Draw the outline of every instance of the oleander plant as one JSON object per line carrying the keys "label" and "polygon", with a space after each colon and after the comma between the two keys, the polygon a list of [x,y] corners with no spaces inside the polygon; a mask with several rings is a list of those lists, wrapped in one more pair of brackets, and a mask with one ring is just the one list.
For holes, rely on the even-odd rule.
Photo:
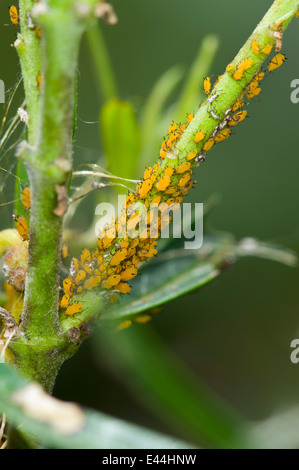
{"label": "oleander plant", "polygon": [[[289,415],[275,415],[258,425],[187,368],[170,351],[152,326],[166,320],[161,306],[172,305],[185,295],[187,305],[180,318],[184,324],[195,307],[201,316],[201,306],[193,307],[190,294],[211,283],[209,295],[213,297],[214,281],[245,257],[258,257],[281,263],[290,273],[297,262],[296,254],[284,243],[261,242],[249,235],[238,241],[231,233],[213,230],[208,221],[213,208],[220,206],[216,196],[209,197],[203,205],[194,205],[188,217],[184,217],[185,203],[200,202],[200,187],[210,161],[240,129],[245,129],[252,109],[263,113],[262,91],[288,64],[284,44],[288,26],[299,16],[299,0],[275,0],[261,20],[256,15],[257,26],[231,61],[217,36],[209,34],[198,40],[200,48],[181,90],[172,98],[184,73],[175,64],[159,78],[147,100],[123,100],[118,90],[126,68],[116,80],[102,31],[112,38],[119,22],[126,22],[116,5],[97,0],[21,0],[7,6],[2,45],[18,58],[15,84],[6,94],[0,131],[0,157],[3,185],[6,189],[6,198],[0,209],[9,212],[8,222],[0,233],[0,253],[2,260],[0,330],[0,447],[5,448],[164,448],[171,449],[280,447],[279,423]],[[101,396],[99,410],[74,403],[72,396],[59,399],[54,388],[64,375],[64,363],[71,364],[91,340],[95,345],[95,355],[108,365],[112,361],[121,363],[129,386],[154,415],[159,415],[164,426],[158,427],[148,419],[149,425],[131,423],[123,414],[119,419],[116,392],[113,416],[108,414]],[[86,122],[80,114],[80,66],[79,53],[82,40],[94,73],[89,82],[91,100],[99,92],[102,97],[98,121]],[[101,141],[95,157],[84,151],[78,126],[82,125],[99,128]],[[189,238],[199,227],[203,228],[203,241],[193,249],[187,249]],[[227,63],[221,73],[216,75],[212,64],[218,48]],[[287,440],[284,446],[295,447],[299,444],[299,434]],[[75,382],[85,381],[78,366]],[[127,15],[135,13],[128,2]],[[11,183],[11,199],[8,193],[8,178]],[[175,47],[169,36],[169,48]],[[230,178],[238,178],[233,170]]]}

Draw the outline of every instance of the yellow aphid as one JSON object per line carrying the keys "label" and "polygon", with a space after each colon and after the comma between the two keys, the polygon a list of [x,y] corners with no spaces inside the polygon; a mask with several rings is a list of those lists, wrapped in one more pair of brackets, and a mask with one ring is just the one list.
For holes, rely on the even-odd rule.
{"label": "yellow aphid", "polygon": [[76,302],[72,304],[65,310],[65,314],[70,316],[74,315],[78,313],[82,310],[83,306],[83,304],[79,302]]}
{"label": "yellow aphid", "polygon": [[259,54],[260,50],[259,46],[256,40],[253,40],[252,43],[252,50],[254,53],[255,54]]}
{"label": "yellow aphid", "polygon": [[151,189],[153,185],[153,182],[149,179],[147,179],[142,183],[141,188],[139,194],[140,198],[143,199],[145,198]]}
{"label": "yellow aphid", "polygon": [[233,70],[234,67],[232,63],[231,63],[227,65],[226,70],[227,72],[231,72],[229,71]]}
{"label": "yellow aphid", "polygon": [[112,257],[110,261],[110,265],[112,266],[116,266],[120,264],[127,256],[127,249],[121,249],[115,253]]}
{"label": "yellow aphid", "polygon": [[218,143],[223,141],[229,137],[231,133],[231,130],[229,129],[225,129],[221,130],[215,135],[214,140]]}
{"label": "yellow aphid", "polygon": [[163,191],[170,185],[171,179],[169,176],[165,175],[156,183],[156,187],[158,191]]}
{"label": "yellow aphid", "polygon": [[162,159],[164,159],[168,151],[168,149],[164,147],[162,147],[159,152],[159,157]]}
{"label": "yellow aphid", "polygon": [[84,249],[82,252],[81,257],[81,263],[83,264],[86,260],[90,260],[90,251],[88,249]]}
{"label": "yellow aphid", "polygon": [[168,135],[172,134],[177,128],[177,123],[173,122],[170,126],[168,130]]}
{"label": "yellow aphid", "polygon": [[239,112],[232,116],[232,117],[228,122],[228,126],[235,126],[240,122],[244,120],[247,114],[247,111],[239,111]]}
{"label": "yellow aphid", "polygon": [[152,171],[153,171],[151,167],[147,167],[149,168],[146,168],[144,174],[144,178],[143,176],[144,180],[145,180],[151,177],[152,173]]}
{"label": "yellow aphid", "polygon": [[9,12],[11,23],[15,26],[19,25],[18,24],[18,13],[17,9],[14,5],[10,7]]}
{"label": "yellow aphid", "polygon": [[243,75],[243,71],[237,70],[234,74],[234,78],[235,80],[239,80],[241,79]]}
{"label": "yellow aphid", "polygon": [[183,187],[188,183],[191,178],[191,173],[189,173],[184,175],[183,175],[179,182],[179,187],[181,188]]}
{"label": "yellow aphid", "polygon": [[272,52],[273,44],[269,44],[265,46],[262,50],[263,54],[267,55],[270,54],[271,50]]}
{"label": "yellow aphid", "polygon": [[209,77],[206,77],[204,80],[204,90],[205,94],[209,94],[211,89],[211,81]]}
{"label": "yellow aphid", "polygon": [[91,290],[91,289],[96,287],[100,284],[101,280],[101,276],[93,276],[91,277],[85,281],[83,287],[87,290]]}
{"label": "yellow aphid", "polygon": [[72,259],[71,268],[75,271],[73,272],[77,273],[79,269],[79,262],[77,258],[73,257]]}
{"label": "yellow aphid", "polygon": [[121,248],[128,248],[129,244],[129,241],[127,240],[123,240],[121,243]]}
{"label": "yellow aphid", "polygon": [[130,320],[125,320],[125,321],[118,325],[117,330],[120,331],[128,328],[132,325],[132,321]]}
{"label": "yellow aphid", "polygon": [[66,307],[68,303],[70,298],[69,296],[65,294],[60,300],[60,306],[61,308],[65,308]]}
{"label": "yellow aphid", "polygon": [[36,34],[40,39],[42,35],[42,30],[40,26],[38,24],[35,28]]}
{"label": "yellow aphid", "polygon": [[109,289],[115,286],[120,283],[121,277],[120,275],[112,275],[106,280],[102,283],[103,288],[108,289]]}
{"label": "yellow aphid", "polygon": [[261,88],[258,87],[254,89],[255,90],[250,91],[247,93],[247,97],[248,99],[252,99],[253,97],[258,96],[261,91]]}
{"label": "yellow aphid", "polygon": [[119,284],[115,286],[115,289],[119,291],[120,293],[125,294],[129,293],[131,291],[131,287],[126,283],[123,282],[119,283]]}
{"label": "yellow aphid", "polygon": [[194,159],[197,155],[197,150],[195,149],[193,150],[189,153],[187,157],[187,161],[190,161]]}
{"label": "yellow aphid", "polygon": [[173,167],[167,167],[165,170],[165,175],[171,177],[173,173],[174,169]]}
{"label": "yellow aphid", "polygon": [[65,258],[68,256],[68,247],[67,243],[64,242],[62,245],[62,257]]}
{"label": "yellow aphid", "polygon": [[159,204],[161,200],[161,196],[156,196],[151,202],[151,204]]}
{"label": "yellow aphid", "polygon": [[16,227],[19,234],[23,241],[27,241],[29,240],[28,225],[26,218],[23,216],[19,216],[13,215],[13,217],[16,222]]}
{"label": "yellow aphid", "polygon": [[243,99],[239,97],[232,106],[232,112],[234,112],[241,108],[245,103]]}
{"label": "yellow aphid", "polygon": [[253,79],[254,81],[258,81],[258,82],[262,80],[264,78],[265,74],[264,72],[259,72]]}
{"label": "yellow aphid", "polygon": [[69,296],[71,296],[73,292],[74,288],[73,279],[70,277],[69,277],[63,280],[63,289],[65,294]]}
{"label": "yellow aphid", "polygon": [[184,130],[185,131],[187,127],[185,124],[181,124],[178,129],[178,131],[179,135],[183,134]]}
{"label": "yellow aphid", "polygon": [[192,121],[194,117],[195,116],[191,113],[189,113],[187,116],[187,121],[190,125],[191,120]]}
{"label": "yellow aphid", "polygon": [[122,272],[120,276],[121,276],[122,281],[128,281],[136,276],[137,276],[137,269],[133,267],[129,268],[126,269],[126,270]]}
{"label": "yellow aphid", "polygon": [[159,170],[160,166],[160,163],[158,162],[154,165],[153,169],[153,173],[155,173]]}
{"label": "yellow aphid", "polygon": [[177,188],[175,186],[171,186],[169,187],[165,190],[165,194],[171,195],[174,194],[177,190]]}
{"label": "yellow aphid", "polygon": [[190,170],[191,166],[191,163],[189,162],[185,162],[183,163],[177,167],[176,172],[177,174],[181,174],[186,172]]}
{"label": "yellow aphid", "polygon": [[78,274],[76,275],[75,282],[76,285],[80,284],[84,280],[86,276],[86,272],[83,270],[79,270]]}
{"label": "yellow aphid", "polygon": [[246,59],[240,63],[237,67],[238,70],[243,72],[248,69],[251,68],[253,61],[250,59]]}
{"label": "yellow aphid", "polygon": [[219,75],[216,80],[214,84],[214,88],[216,86],[222,77],[224,75]]}
{"label": "yellow aphid", "polygon": [[205,133],[202,131],[198,131],[195,136],[194,138],[194,142],[197,143],[201,141],[205,136]]}
{"label": "yellow aphid", "polygon": [[279,67],[283,64],[286,59],[285,55],[281,53],[277,53],[272,59],[268,65],[268,71],[271,72]]}
{"label": "yellow aphid", "polygon": [[25,209],[25,210],[29,210],[31,205],[31,192],[29,187],[25,187],[22,191],[21,196],[21,200],[22,204]]}
{"label": "yellow aphid", "polygon": [[203,149],[206,152],[210,150],[214,144],[214,140],[215,139],[211,138],[204,144]]}
{"label": "yellow aphid", "polygon": [[152,317],[150,315],[146,314],[142,315],[139,315],[134,318],[135,322],[142,324],[146,323],[150,321]]}
{"label": "yellow aphid", "polygon": [[99,268],[100,272],[104,272],[107,268],[108,267],[108,263],[104,263],[100,265]]}

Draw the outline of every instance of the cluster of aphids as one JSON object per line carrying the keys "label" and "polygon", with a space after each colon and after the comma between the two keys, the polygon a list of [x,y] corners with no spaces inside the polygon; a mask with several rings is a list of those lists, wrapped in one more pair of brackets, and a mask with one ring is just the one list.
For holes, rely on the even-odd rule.
{"label": "cluster of aphids", "polygon": [[23,241],[28,241],[29,239],[29,234],[28,223],[25,215],[30,209],[31,203],[31,195],[30,188],[25,186],[22,190],[21,195],[21,200],[25,213],[24,215],[19,215],[13,214],[13,219],[14,219],[16,223],[16,227],[19,234]]}
{"label": "cluster of aphids", "polygon": [[[170,223],[169,209],[176,210],[180,205],[183,198],[193,186],[192,175],[192,170],[206,155],[213,145],[226,139],[231,133],[231,129],[243,120],[248,113],[241,109],[245,103],[245,95],[249,101],[260,93],[260,83],[266,72],[258,72],[243,93],[225,114],[224,118],[216,128],[211,136],[207,136],[200,128],[194,135],[195,148],[189,152],[184,161],[179,161],[171,155],[166,159],[168,154],[194,118],[193,114],[188,114],[186,123],[180,124],[173,122],[170,127],[159,151],[159,161],[152,167],[146,169],[143,178],[137,185],[135,193],[129,192],[126,197],[126,204],[118,218],[113,220],[103,229],[98,238],[97,248],[94,252],[84,249],[79,259],[73,257],[69,275],[63,282],[63,289],[64,293],[60,301],[60,307],[65,310],[64,314],[73,315],[82,311],[83,304],[77,301],[71,302],[72,296],[85,290],[100,288],[107,292],[110,302],[116,302],[119,294],[127,294],[131,289],[128,282],[136,276],[139,264],[156,255],[157,239],[162,229]],[[233,65],[228,65],[227,70],[235,80],[240,80],[244,74],[252,65],[252,59],[246,59],[234,69]],[[285,61],[285,56],[280,53],[272,58],[267,67],[267,71],[271,72],[280,66]],[[159,205],[161,211],[156,222],[156,238],[151,237],[150,226],[153,220],[153,205]],[[211,91],[210,78],[204,81],[204,89],[210,103],[214,101]],[[130,231],[142,223],[144,228],[138,237],[130,237]],[[140,211],[132,209],[136,203],[142,202],[146,210],[145,214]],[[272,45],[268,45],[261,51],[265,54],[271,53]],[[260,53],[257,43],[253,40],[252,47],[255,53]],[[196,148],[198,143],[202,145],[201,153]]]}

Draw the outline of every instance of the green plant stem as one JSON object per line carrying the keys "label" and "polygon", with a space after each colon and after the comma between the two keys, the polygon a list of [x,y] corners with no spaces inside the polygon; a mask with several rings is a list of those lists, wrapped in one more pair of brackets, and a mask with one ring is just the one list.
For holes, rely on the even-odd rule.
{"label": "green plant stem", "polygon": [[37,35],[35,30],[28,27],[28,20],[31,10],[35,3],[35,0],[19,0],[19,8],[20,32],[18,39],[15,44],[18,53],[21,66],[23,80],[26,99],[26,106],[28,115],[30,120],[30,124],[28,127],[28,141],[32,146],[36,139],[38,126],[40,99],[40,92],[38,88],[37,80],[41,70],[40,40]]}
{"label": "green plant stem", "polygon": [[[11,347],[14,353],[14,363],[23,373],[43,385],[46,390],[52,391],[56,375],[63,361],[74,353],[74,342],[67,333],[63,335],[59,320],[58,310],[61,239],[63,215],[67,208],[67,184],[72,165],[72,140],[75,80],[80,40],[84,31],[93,19],[93,8],[96,4],[96,0],[86,0],[79,3],[71,0],[50,0],[44,4],[37,4],[32,14],[36,22],[41,25],[43,33],[41,48],[43,80],[42,84],[41,103],[36,116],[29,120],[29,134],[33,133],[31,126],[37,125],[36,139],[33,146],[27,144],[23,145],[19,155],[25,163],[29,174],[31,191],[30,242],[22,322],[22,336],[15,340]],[[31,43],[23,42],[23,57],[36,54],[35,44],[32,50]],[[28,19],[24,10],[21,17],[21,30],[27,33]],[[24,84],[30,81],[30,71],[23,67]],[[26,99],[28,92],[30,98],[31,88],[25,87]],[[28,9],[34,2],[24,1]]]}

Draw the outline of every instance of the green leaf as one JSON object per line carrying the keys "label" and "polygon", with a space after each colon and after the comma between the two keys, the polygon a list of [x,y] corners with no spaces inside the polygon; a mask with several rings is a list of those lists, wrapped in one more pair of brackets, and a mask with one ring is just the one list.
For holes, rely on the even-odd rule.
{"label": "green leaf", "polygon": [[75,449],[81,448],[108,449],[143,449],[152,449],[165,448],[169,449],[192,448],[189,444],[108,416],[91,410],[84,410],[77,405],[58,400],[45,393],[39,385],[31,383],[21,377],[6,364],[0,364],[0,410],[6,414],[9,423],[19,430],[32,444],[37,438],[41,445],[48,448]]}
{"label": "green leaf", "polygon": [[202,381],[174,354],[149,324],[138,327],[134,326],[128,330],[115,333],[102,328],[98,328],[94,346],[102,356],[108,355],[112,363],[117,365],[117,375],[121,377],[138,401],[157,415],[159,419],[178,430],[186,438],[196,442],[205,447],[231,448],[244,447],[245,443],[241,435],[241,430],[247,430],[247,421],[234,410],[230,408],[228,404]]}
{"label": "green leaf", "polygon": [[132,105],[128,102],[115,99],[106,103],[101,110],[100,115],[100,128],[103,139],[103,146],[108,165],[108,170],[115,175],[125,178],[135,178],[137,161],[140,151],[140,134],[136,119],[135,112]]}
{"label": "green leaf", "polygon": [[119,302],[101,313],[100,322],[122,321],[126,319],[132,319],[135,315],[173,300],[205,285],[214,279],[220,274],[222,266],[233,263],[239,258],[246,256],[255,256],[279,262],[291,266],[296,266],[297,258],[295,254],[287,249],[250,238],[246,238],[237,243],[230,234],[223,233],[218,235],[206,236],[203,246],[200,250],[187,250],[180,248],[166,251],[145,265],[141,275],[131,281],[132,289],[131,295],[122,297]]}

